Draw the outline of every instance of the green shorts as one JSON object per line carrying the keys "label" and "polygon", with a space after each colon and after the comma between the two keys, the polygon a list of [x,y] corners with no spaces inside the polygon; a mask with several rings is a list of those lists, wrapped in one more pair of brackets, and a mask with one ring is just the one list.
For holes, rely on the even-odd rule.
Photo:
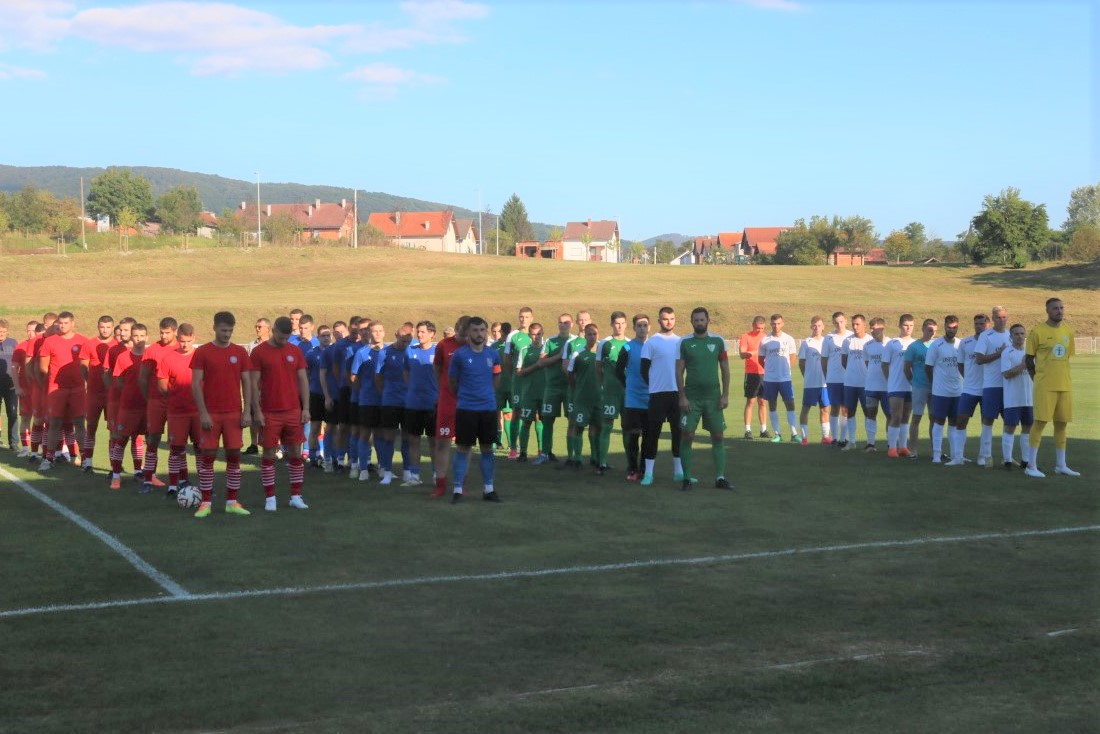
{"label": "green shorts", "polygon": [[690,410],[682,414],[680,424],[682,430],[691,433],[695,433],[701,418],[703,429],[710,433],[724,433],[726,426],[723,412],[719,407],[719,399],[715,398],[690,400]]}
{"label": "green shorts", "polygon": [[590,425],[594,421],[598,423],[600,419],[600,413],[602,406],[592,403],[575,403],[570,416],[570,425],[580,428],[584,428]]}
{"label": "green shorts", "polygon": [[540,414],[544,417],[558,417],[562,415],[562,409],[566,399],[565,390],[548,390],[544,392]]}

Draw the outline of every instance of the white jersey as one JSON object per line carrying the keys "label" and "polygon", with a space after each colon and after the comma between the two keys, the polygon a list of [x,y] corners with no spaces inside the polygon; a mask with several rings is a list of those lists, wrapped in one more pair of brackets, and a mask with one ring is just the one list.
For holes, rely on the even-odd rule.
{"label": "white jersey", "polygon": [[[1018,376],[1010,378],[1004,378],[1002,374],[1003,388],[1003,407],[1007,408],[1018,407],[1033,407],[1033,379],[1025,368]],[[1002,373],[1012,369],[1023,362],[1025,357],[1025,352],[1010,345],[1002,352],[999,360],[989,363],[997,366]]]}
{"label": "white jersey", "polygon": [[[988,329],[981,334],[974,352],[983,355],[995,354],[1002,346],[1006,349],[1011,346],[1011,338],[1008,330],[999,332],[994,329]],[[1004,380],[999,360],[994,360],[979,367],[983,370],[983,388],[1002,388]]]}
{"label": "white jersey", "polygon": [[974,335],[959,340],[959,357],[964,367],[964,376],[963,393],[980,396],[982,394],[984,370],[982,366],[977,364],[975,351],[978,343],[978,336]]}
{"label": "white jersey", "polygon": [[963,387],[963,378],[958,369],[961,358],[959,352],[960,340],[956,338],[953,342],[948,342],[942,337],[933,340],[930,344],[925,359],[925,365],[932,367],[932,396],[957,397],[961,395]]}
{"label": "white jersey", "polygon": [[904,355],[909,345],[916,340],[912,337],[897,337],[888,341],[883,354],[883,363],[887,365],[889,373],[887,384],[887,392],[908,392],[912,390],[911,384],[905,375],[904,366]]}
{"label": "white jersey", "polygon": [[808,337],[802,341],[798,353],[798,359],[805,361],[804,388],[820,388],[825,386],[825,376],[823,370],[823,361],[822,350],[825,339],[824,337]]}
{"label": "white jersey", "polygon": [[873,339],[864,346],[863,352],[866,370],[865,390],[871,392],[887,392],[887,378],[882,369],[886,345],[886,341],[880,342]]}
{"label": "white jersey", "polygon": [[844,384],[844,370],[841,359],[844,340],[852,335],[852,331],[845,331],[842,335],[834,332],[827,334],[823,337],[822,351],[822,359],[826,361],[826,383]]}
{"label": "white jersey", "polygon": [[786,333],[782,333],[778,336],[769,334],[762,339],[759,349],[759,356],[764,364],[764,373],[762,378],[764,382],[788,382],[792,380],[790,358],[797,353],[797,346],[793,337]]}
{"label": "white jersey", "polygon": [[641,359],[650,359],[649,378],[649,394],[665,392],[678,392],[675,371],[679,354],[681,337],[675,334],[665,334],[657,333],[649,337],[642,348]]}
{"label": "white jersey", "polygon": [[858,337],[853,334],[845,339],[842,348],[842,354],[847,357],[843,383],[847,387],[865,387],[867,368],[863,351],[868,342],[873,340],[870,334],[866,334],[862,337]]}

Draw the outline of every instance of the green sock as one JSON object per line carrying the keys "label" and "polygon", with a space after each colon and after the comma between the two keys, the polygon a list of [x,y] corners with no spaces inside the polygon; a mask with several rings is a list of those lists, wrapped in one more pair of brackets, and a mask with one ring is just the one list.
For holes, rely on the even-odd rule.
{"label": "green sock", "polygon": [[534,423],[534,430],[538,447],[540,452],[542,452],[543,442],[543,422],[540,420]]}
{"label": "green sock", "polygon": [[600,436],[600,466],[606,466],[610,445],[613,424],[604,423]]}
{"label": "green sock", "polygon": [[546,418],[543,423],[542,438],[542,451],[545,455],[550,456],[553,450],[554,422],[555,418]]}
{"label": "green sock", "polygon": [[593,460],[599,466],[599,435],[589,431],[588,435],[590,455]]}
{"label": "green sock", "polygon": [[686,440],[682,440],[680,450],[680,456],[684,479],[687,480],[692,476],[692,444]]}
{"label": "green sock", "polygon": [[722,441],[712,442],[711,450],[712,458],[716,477],[724,477],[726,465],[726,455],[725,448]]}
{"label": "green sock", "polygon": [[510,447],[516,447],[519,441],[519,435],[522,428],[523,421],[517,417],[518,411],[515,411],[511,420],[506,423],[506,427],[508,431]]}
{"label": "green sock", "polygon": [[531,422],[524,420],[519,431],[519,449],[521,454],[526,454],[528,449],[531,430]]}
{"label": "green sock", "polygon": [[507,438],[509,448],[515,448],[515,437],[512,430],[512,426],[514,422],[511,418],[505,418],[503,421],[503,427],[501,441],[499,442],[503,443],[503,438]]}

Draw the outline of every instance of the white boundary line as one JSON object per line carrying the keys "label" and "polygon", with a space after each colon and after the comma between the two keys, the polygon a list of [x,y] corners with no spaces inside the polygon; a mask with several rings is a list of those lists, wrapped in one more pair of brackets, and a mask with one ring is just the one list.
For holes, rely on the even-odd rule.
{"label": "white boundary line", "polygon": [[293,596],[330,592],[370,590],[400,587],[498,581],[590,573],[600,573],[647,568],[702,565],[795,556],[819,555],[845,551],[911,547],[981,541],[1051,536],[1100,531],[1100,525],[1083,526],[954,536],[923,537],[906,540],[890,540],[685,558],[652,559],[610,564],[587,565],[474,574],[418,577],[340,584],[203,593],[173,595],[75,604],[53,605],[0,611],[0,618],[30,616],[47,613],[95,610],[180,602],[221,601],[260,597]]}
{"label": "white boundary line", "polygon": [[180,600],[189,598],[190,594],[182,586],[147,562],[119,540],[69,508],[37,490],[33,486],[0,467],[0,476],[12,482],[23,491],[49,507],[101,541],[118,554],[137,570],[157,584],[175,599]]}

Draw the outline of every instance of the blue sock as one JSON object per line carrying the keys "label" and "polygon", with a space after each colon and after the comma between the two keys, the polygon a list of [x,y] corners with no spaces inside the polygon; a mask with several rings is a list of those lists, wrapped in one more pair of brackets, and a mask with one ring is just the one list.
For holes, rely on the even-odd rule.
{"label": "blue sock", "polygon": [[379,439],[382,445],[382,449],[379,453],[379,460],[380,464],[384,464],[386,470],[392,472],[395,443],[393,440],[385,439]]}
{"label": "blue sock", "polygon": [[411,461],[409,445],[408,439],[403,437],[401,443],[400,448],[402,464],[403,469],[408,470],[412,468],[410,465]]}
{"label": "blue sock", "polygon": [[469,452],[457,451],[455,453],[453,464],[454,486],[455,490],[461,492],[462,486],[468,469],[469,459]]}
{"label": "blue sock", "polygon": [[359,441],[357,437],[349,435],[347,447],[347,454],[349,463],[358,463],[359,447]]}
{"label": "blue sock", "polygon": [[333,458],[335,453],[333,430],[329,429],[325,433],[323,442],[324,446],[323,451],[326,458]]}
{"label": "blue sock", "polygon": [[495,460],[495,456],[493,452],[482,452],[480,458],[480,468],[485,485],[492,485],[494,480]]}

